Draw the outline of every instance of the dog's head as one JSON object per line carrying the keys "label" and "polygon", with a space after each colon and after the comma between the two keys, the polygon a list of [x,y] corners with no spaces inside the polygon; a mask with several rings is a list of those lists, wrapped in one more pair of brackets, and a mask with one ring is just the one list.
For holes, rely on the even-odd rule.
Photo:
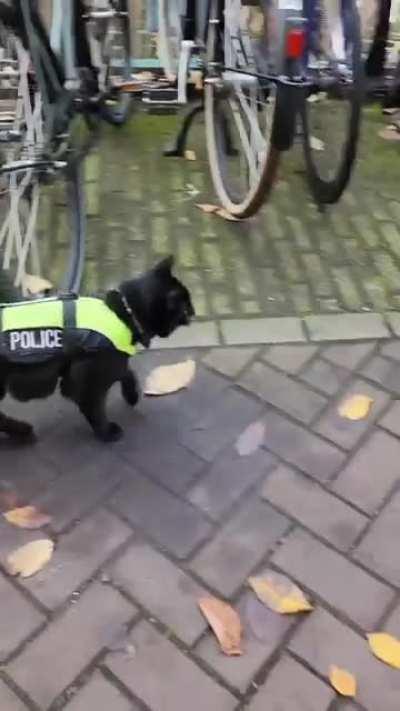
{"label": "dog's head", "polygon": [[126,282],[121,285],[120,290],[135,315],[150,338],[157,336],[164,338],[168,336],[179,327],[188,325],[195,314],[190,295],[188,290],[172,273],[174,261],[172,257],[168,257],[138,279]]}

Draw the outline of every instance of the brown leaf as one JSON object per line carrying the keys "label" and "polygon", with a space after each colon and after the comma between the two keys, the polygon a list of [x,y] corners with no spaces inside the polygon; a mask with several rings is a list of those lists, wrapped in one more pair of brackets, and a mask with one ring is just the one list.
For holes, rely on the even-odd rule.
{"label": "brown leaf", "polygon": [[211,204],[196,204],[196,205],[199,209],[205,213],[209,214],[216,213],[220,208],[219,206]]}
{"label": "brown leaf", "polygon": [[27,578],[39,572],[50,560],[52,556],[54,548],[54,544],[51,540],[43,539],[31,542],[17,549],[7,557],[7,567],[9,574],[14,576],[19,574],[23,578]]}
{"label": "brown leaf", "polygon": [[21,508],[17,508],[7,511],[4,515],[5,519],[11,524],[21,528],[34,530],[49,524],[52,519],[52,517],[39,511],[35,506],[26,506]]}
{"label": "brown leaf", "polygon": [[368,396],[361,394],[354,394],[341,403],[338,410],[341,417],[354,421],[365,419],[368,415],[374,401]]}
{"label": "brown leaf", "polygon": [[146,380],[144,391],[145,394],[151,396],[159,396],[174,393],[180,390],[188,387],[195,377],[196,369],[195,361],[189,359],[184,362],[166,366],[161,366],[153,370],[149,375]]}
{"label": "brown leaf", "polygon": [[400,669],[400,640],[386,633],[375,633],[367,635],[370,648],[376,657],[387,664],[397,669]]}
{"label": "brown leaf", "polygon": [[251,424],[243,431],[236,442],[235,447],[240,456],[248,456],[258,450],[264,442],[266,430],[265,424],[259,421]]}
{"label": "brown leaf", "polygon": [[280,614],[293,614],[301,612],[311,611],[313,607],[299,587],[292,582],[289,578],[281,574],[271,571],[262,577],[252,577],[248,579],[249,584],[259,599],[271,609]]}
{"label": "brown leaf", "polygon": [[186,160],[191,161],[195,161],[198,159],[194,150],[189,150],[189,149],[185,151],[184,156]]}
{"label": "brown leaf", "polygon": [[198,602],[200,609],[207,620],[217,639],[223,652],[229,656],[239,656],[243,653],[241,647],[242,627],[239,615],[230,605],[217,598],[209,596],[201,598]]}
{"label": "brown leaf", "polygon": [[355,676],[348,671],[333,665],[331,667],[329,676],[331,685],[337,692],[343,696],[353,698],[355,697],[357,689],[357,684]]}

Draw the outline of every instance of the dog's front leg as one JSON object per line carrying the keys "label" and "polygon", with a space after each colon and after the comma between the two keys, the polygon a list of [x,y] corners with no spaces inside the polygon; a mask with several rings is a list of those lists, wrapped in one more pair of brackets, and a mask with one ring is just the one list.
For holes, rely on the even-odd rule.
{"label": "dog's front leg", "polygon": [[123,429],[117,424],[109,421],[106,414],[106,403],[107,391],[99,392],[98,390],[94,392],[87,391],[77,403],[80,410],[91,426],[96,436],[101,440],[105,442],[111,442],[118,441],[123,435]]}
{"label": "dog's front leg", "polygon": [[136,375],[133,371],[128,368],[126,372],[121,379],[121,387],[122,395],[127,404],[133,407],[137,404],[140,398],[140,386],[139,381]]}
{"label": "dog's front leg", "polygon": [[2,432],[13,439],[26,442],[35,442],[35,436],[33,428],[30,424],[25,422],[16,420],[0,413],[0,432]]}

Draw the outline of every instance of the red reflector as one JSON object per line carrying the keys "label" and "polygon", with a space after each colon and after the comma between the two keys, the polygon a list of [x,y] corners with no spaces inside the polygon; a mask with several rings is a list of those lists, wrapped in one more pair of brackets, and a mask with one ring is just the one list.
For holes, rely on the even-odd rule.
{"label": "red reflector", "polygon": [[286,40],[286,54],[287,58],[292,59],[299,59],[303,54],[305,50],[305,31],[297,29],[293,29],[288,32]]}

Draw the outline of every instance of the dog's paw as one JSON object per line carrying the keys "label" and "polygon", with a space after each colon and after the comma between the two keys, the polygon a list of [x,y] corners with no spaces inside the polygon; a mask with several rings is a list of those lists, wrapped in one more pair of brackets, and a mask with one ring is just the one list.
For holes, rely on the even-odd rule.
{"label": "dog's paw", "polygon": [[106,430],[99,435],[102,441],[107,443],[119,441],[123,436],[123,430],[118,424],[114,423],[109,423],[109,424]]}
{"label": "dog's paw", "polygon": [[12,440],[27,444],[36,442],[36,436],[33,427],[29,423],[21,422],[13,422],[13,425],[8,434],[11,440]]}

